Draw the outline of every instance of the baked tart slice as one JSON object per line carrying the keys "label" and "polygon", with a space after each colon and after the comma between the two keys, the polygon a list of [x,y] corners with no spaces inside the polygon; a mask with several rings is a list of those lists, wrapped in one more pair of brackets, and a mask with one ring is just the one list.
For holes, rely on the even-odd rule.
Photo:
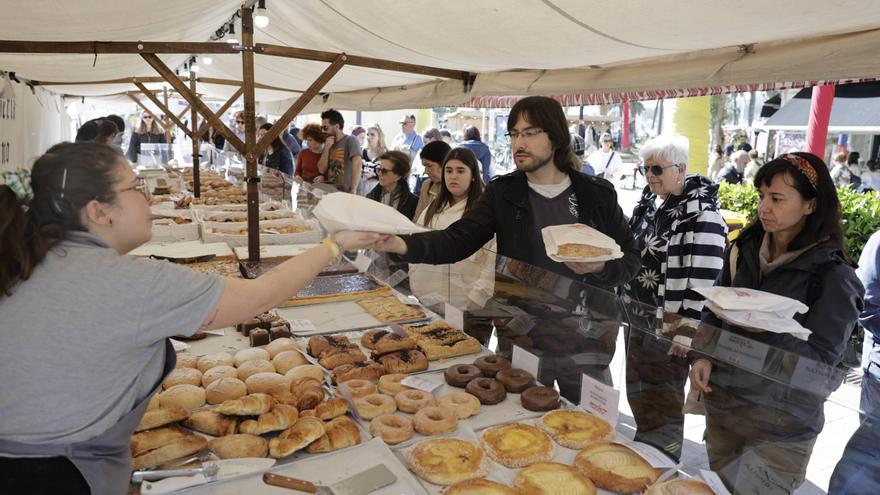
{"label": "baked tart slice", "polygon": [[408,463],[413,471],[420,477],[431,483],[442,485],[452,485],[465,480],[484,477],[488,473],[489,463],[482,448],[474,443],[457,439],[442,438],[426,440],[415,445],[407,454]]}
{"label": "baked tart slice", "polygon": [[514,480],[514,486],[522,492],[531,495],[593,495],[597,492],[594,484],[576,469],[563,464],[551,462],[539,462],[528,466],[518,473]]}
{"label": "baked tart slice", "polygon": [[565,410],[557,410],[546,413],[536,425],[551,436],[561,446],[572,449],[580,449],[596,442],[608,440],[613,437],[613,428],[607,421],[595,415],[583,411]]}
{"label": "baked tart slice", "polygon": [[554,443],[546,433],[533,426],[525,424],[512,423],[486,429],[481,436],[483,446],[489,456],[497,462],[509,468],[518,468],[527,466],[536,462],[550,461],[554,452]]}
{"label": "baked tart slice", "polygon": [[654,468],[644,459],[626,446],[611,442],[599,442],[586,447],[577,454],[574,464],[579,471],[589,478],[599,487],[621,493],[640,493],[657,480],[662,471]]}

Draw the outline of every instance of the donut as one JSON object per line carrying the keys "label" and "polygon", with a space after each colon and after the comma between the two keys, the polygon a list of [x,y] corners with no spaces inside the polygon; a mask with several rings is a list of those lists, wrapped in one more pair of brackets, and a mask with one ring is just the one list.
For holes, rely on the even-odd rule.
{"label": "donut", "polygon": [[479,368],[473,365],[456,365],[449,368],[448,367],[444,373],[444,377],[447,383],[453,387],[464,388],[473,379],[483,376]]}
{"label": "donut", "polygon": [[490,355],[488,356],[483,356],[478,358],[474,361],[474,365],[481,370],[483,376],[490,378],[494,378],[499,371],[510,368],[511,364],[509,360],[503,357],[494,355]]}
{"label": "donut", "polygon": [[495,379],[482,377],[483,378],[476,378],[470,381],[465,388],[466,392],[477,397],[482,405],[491,405],[500,403],[505,399],[507,393],[503,385]]}
{"label": "donut", "polygon": [[342,383],[339,387],[348,391],[351,398],[360,398],[368,395],[375,394],[377,390],[375,385],[371,381],[362,379],[353,379]]}
{"label": "donut", "polygon": [[419,410],[415,415],[412,421],[414,429],[423,435],[429,436],[447,433],[456,429],[458,425],[458,415],[453,411],[446,408],[435,406],[431,406]]}
{"label": "donut", "polygon": [[371,394],[354,400],[354,404],[360,416],[364,419],[370,420],[382,415],[394,413],[397,408],[395,400],[388,396],[383,394]]}
{"label": "donut", "polygon": [[395,414],[386,414],[374,418],[371,422],[370,427],[370,433],[375,437],[380,437],[386,444],[393,445],[400,443],[407,440],[413,436],[414,432],[411,419]]}
{"label": "donut", "polygon": [[494,378],[503,384],[508,393],[521,393],[525,390],[532,387],[536,384],[535,380],[531,373],[521,369],[515,368],[510,368],[499,371]]}
{"label": "donut", "polygon": [[379,392],[393,396],[402,391],[411,389],[411,388],[401,384],[400,381],[408,375],[398,373],[398,374],[382,375],[379,380],[378,387]]}
{"label": "donut", "polygon": [[554,388],[539,386],[535,386],[529,388],[522,392],[521,396],[522,406],[526,409],[533,411],[547,411],[559,408],[559,394]]}
{"label": "donut", "polygon": [[419,390],[414,389],[398,392],[394,398],[398,408],[401,412],[414,413],[423,408],[428,407],[435,406],[436,402],[434,396],[430,393]]}
{"label": "donut", "polygon": [[459,419],[464,419],[479,413],[481,404],[478,398],[468,393],[462,392],[454,392],[440,398],[438,402],[439,406],[453,410],[457,415]]}

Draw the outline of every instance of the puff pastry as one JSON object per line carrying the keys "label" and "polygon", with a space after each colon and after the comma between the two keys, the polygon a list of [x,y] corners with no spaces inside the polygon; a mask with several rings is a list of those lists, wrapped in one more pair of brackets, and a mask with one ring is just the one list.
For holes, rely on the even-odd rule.
{"label": "puff pastry", "polygon": [[488,461],[482,448],[474,443],[462,440],[445,438],[427,440],[416,444],[407,454],[407,460],[413,471],[420,477],[432,483],[440,485],[451,485],[465,480],[484,477],[488,472],[489,466]]}
{"label": "puff pastry", "polygon": [[588,259],[612,254],[612,250],[610,248],[606,248],[584,244],[572,243],[558,244],[557,251],[557,255],[561,257],[567,257]]}
{"label": "puff pastry", "polygon": [[572,495],[593,495],[597,492],[594,484],[586,477],[570,466],[552,462],[540,462],[531,465],[519,472],[514,480],[514,486],[522,492],[531,495],[553,495],[557,494]]}
{"label": "puff pastry", "polygon": [[377,296],[360,299],[356,302],[369,313],[380,321],[386,323],[407,321],[425,318],[425,313],[419,309],[402,303],[395,296]]}
{"label": "puff pastry", "polygon": [[531,425],[512,423],[486,429],[481,436],[482,445],[489,456],[497,462],[509,468],[518,468],[527,466],[537,462],[549,461],[554,453],[554,443],[546,433]]}
{"label": "puff pastry", "polygon": [[695,480],[686,480],[681,479],[677,480],[672,480],[652,485],[644,492],[644,495],[715,495],[713,490],[705,483]]}
{"label": "puff pastry", "polygon": [[286,457],[305,447],[325,434],[324,423],[319,419],[312,417],[300,417],[294,425],[284,431],[276,437],[269,441],[269,452],[272,458],[281,458]]}
{"label": "puff pastry", "polygon": [[581,449],[593,443],[610,439],[613,433],[611,425],[600,417],[581,411],[557,410],[546,413],[536,425],[547,433],[560,445],[572,449]]}
{"label": "puff pastry", "polygon": [[646,461],[632,450],[620,444],[609,442],[599,442],[586,447],[576,455],[574,465],[582,473],[589,478],[599,487],[622,493],[639,493],[643,491],[659,477],[660,471],[655,469]]}
{"label": "puff pastry", "polygon": [[511,487],[489,480],[480,478],[460,482],[446,489],[442,495],[522,495],[521,492]]}

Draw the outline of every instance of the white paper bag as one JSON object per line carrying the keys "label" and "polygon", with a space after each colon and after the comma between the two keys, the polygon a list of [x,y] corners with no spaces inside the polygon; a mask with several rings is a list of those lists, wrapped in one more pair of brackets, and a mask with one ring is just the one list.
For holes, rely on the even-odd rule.
{"label": "white paper bag", "polygon": [[737,326],[761,329],[774,333],[789,334],[802,340],[807,340],[812,331],[804,327],[790,317],[786,318],[772,312],[728,310],[719,307],[713,303],[707,301],[706,307],[720,318]]}
{"label": "white paper bag", "polygon": [[797,313],[804,313],[808,311],[809,307],[797,300],[780,295],[748,288],[732,287],[698,287],[692,289],[704,296],[708,302],[712,303],[717,307],[725,310],[773,313],[783,318],[791,318]]}
{"label": "white paper bag", "polygon": [[[545,227],[542,231],[542,235],[548,257],[552,260],[557,262],[576,261],[601,262],[621,258],[623,254],[619,246],[612,238],[593,228],[582,224],[569,224]],[[568,243],[585,244],[598,247],[612,249],[612,254],[589,258],[563,257],[557,255],[559,245]]]}
{"label": "white paper bag", "polygon": [[354,230],[390,234],[411,234],[429,230],[414,223],[395,209],[389,206],[368,198],[346,193],[338,192],[325,195],[313,212],[325,230],[332,233],[342,230]]}

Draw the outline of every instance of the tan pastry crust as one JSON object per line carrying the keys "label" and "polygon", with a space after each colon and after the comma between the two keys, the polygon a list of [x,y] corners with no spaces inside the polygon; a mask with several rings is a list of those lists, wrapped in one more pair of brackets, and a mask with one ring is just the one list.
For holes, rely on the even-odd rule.
{"label": "tan pastry crust", "polygon": [[479,399],[471,394],[464,392],[452,392],[440,398],[438,402],[439,406],[453,410],[457,415],[459,419],[464,419],[479,413],[481,409],[481,404]]}
{"label": "tan pastry crust", "polygon": [[229,416],[221,414],[213,409],[202,409],[191,414],[182,424],[196,431],[218,437],[229,435],[236,433],[238,418],[235,416]]}
{"label": "tan pastry crust", "polygon": [[677,479],[655,484],[647,488],[643,495],[715,495],[715,492],[705,483],[695,480],[691,480]]}
{"label": "tan pastry crust", "polygon": [[440,485],[451,485],[465,480],[484,477],[488,473],[489,467],[488,460],[482,448],[475,443],[457,439],[441,438],[426,440],[416,444],[407,454],[407,460],[412,470],[420,477],[432,483]]}
{"label": "tan pastry crust", "polygon": [[449,409],[436,406],[431,406],[422,408],[416,412],[412,420],[414,429],[421,434],[426,436],[441,435],[455,430],[458,426],[458,417],[455,411]]}
{"label": "tan pastry crust", "polygon": [[585,447],[576,455],[574,465],[579,471],[589,478],[599,487],[622,493],[640,493],[657,480],[662,471],[655,469],[639,455],[623,445],[611,442],[599,442]]}
{"label": "tan pastry crust", "polygon": [[402,303],[395,296],[378,296],[374,297],[369,297],[358,300],[357,303],[369,313],[380,321],[385,323],[407,321],[423,318],[426,316],[424,312],[417,308]]}
{"label": "tan pastry crust", "polygon": [[275,438],[271,439],[269,443],[269,453],[274,458],[281,458],[286,457],[305,447],[322,436],[325,431],[324,424],[320,419],[312,417],[300,417],[294,425],[284,431]]}
{"label": "tan pastry crust", "polygon": [[371,435],[379,437],[387,444],[392,445],[398,444],[411,438],[414,433],[412,422],[409,418],[395,414],[387,414],[376,417],[371,421],[370,430]]}
{"label": "tan pastry crust", "polygon": [[547,495],[561,493],[568,495],[595,495],[596,489],[593,483],[586,477],[570,466],[552,462],[539,462],[526,467],[518,473],[514,480],[514,486],[522,492],[532,495]]}
{"label": "tan pastry crust", "polygon": [[551,436],[561,446],[572,449],[581,449],[593,443],[610,439],[613,435],[613,429],[610,424],[600,417],[582,411],[560,410],[547,412],[536,425]]}
{"label": "tan pastry crust", "polygon": [[537,462],[545,462],[551,459],[555,450],[553,441],[546,433],[531,425],[513,423],[489,428],[484,431],[481,436],[482,445],[489,456],[497,462],[509,468],[518,468],[527,466]]}
{"label": "tan pastry crust", "polygon": [[323,453],[330,452],[357,445],[361,442],[360,430],[354,422],[347,417],[337,417],[325,424],[325,433],[320,437],[306,447],[306,451],[310,453]]}
{"label": "tan pastry crust", "polygon": [[524,495],[519,490],[487,479],[480,478],[460,482],[447,488],[442,495]]}
{"label": "tan pastry crust", "polygon": [[180,421],[185,419],[191,415],[188,409],[180,406],[171,405],[164,407],[155,409],[145,412],[135,431],[144,431]]}
{"label": "tan pastry crust", "polygon": [[578,258],[589,259],[612,254],[612,249],[608,248],[576,243],[565,243],[557,246],[557,256],[562,257]]}
{"label": "tan pastry crust", "polygon": [[259,436],[248,434],[235,434],[214,439],[210,441],[209,448],[212,452],[222,459],[253,457],[266,457],[268,453],[268,444],[267,440]]}

